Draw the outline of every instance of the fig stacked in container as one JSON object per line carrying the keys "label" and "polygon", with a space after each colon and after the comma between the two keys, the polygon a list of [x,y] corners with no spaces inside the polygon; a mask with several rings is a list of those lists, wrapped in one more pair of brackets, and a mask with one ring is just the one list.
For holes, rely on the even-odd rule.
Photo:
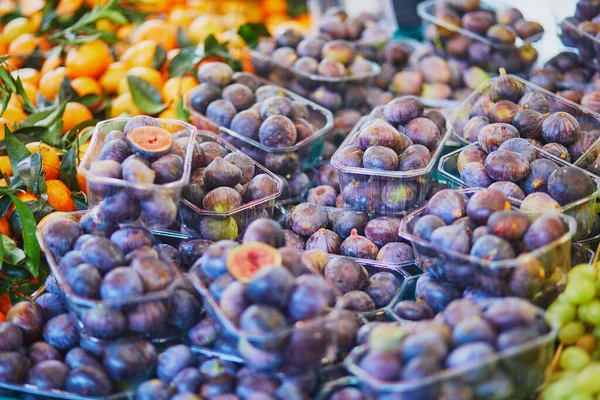
{"label": "fig stacked in container", "polygon": [[197,73],[201,84],[186,95],[185,104],[191,115],[192,123],[197,127],[219,133],[228,141],[262,165],[279,176],[288,184],[289,190],[283,189],[282,200],[297,197],[311,181],[304,172],[315,166],[321,160],[325,135],[333,126],[333,118],[331,112],[293,93],[251,74],[242,72],[234,74],[230,67],[223,63],[214,62],[203,65]]}
{"label": "fig stacked in container", "polygon": [[424,116],[424,105],[416,97],[406,96],[392,100],[384,106],[377,107],[371,114],[375,119],[358,124],[332,157],[331,164],[338,169],[344,208],[364,212],[372,216],[383,215],[398,215],[403,212],[411,210],[423,204],[429,191],[433,186],[433,172],[450,132],[443,132],[443,126],[439,126],[432,120]]}
{"label": "fig stacked in container", "polygon": [[425,39],[432,43],[439,53],[472,65],[479,66],[490,72],[497,73],[499,69],[503,68],[512,73],[527,73],[537,59],[538,53],[532,43],[542,38],[545,29],[539,23],[526,20],[521,12],[515,8],[506,8],[494,1],[464,0],[455,1],[437,0],[430,0],[418,4],[418,14],[424,20]]}

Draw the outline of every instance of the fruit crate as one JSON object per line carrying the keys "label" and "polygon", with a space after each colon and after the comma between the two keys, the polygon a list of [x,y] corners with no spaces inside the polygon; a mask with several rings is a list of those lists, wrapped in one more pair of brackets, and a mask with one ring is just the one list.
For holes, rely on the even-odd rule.
{"label": "fruit crate", "polygon": [[[577,223],[577,230],[575,235],[575,239],[587,237],[591,232],[597,212],[597,204],[600,193],[600,178],[591,174],[587,173],[594,183],[597,190],[591,195],[569,204],[563,206],[556,211],[574,217]],[[468,186],[460,177],[457,166],[458,155],[464,149],[478,145],[472,144],[464,148],[456,150],[442,157],[439,164],[438,169],[439,173],[445,177],[450,187],[455,188],[467,188]],[[537,150],[541,157],[549,159],[553,161],[560,167],[569,166],[569,163],[538,148]],[[545,210],[540,210],[541,214]]]}
{"label": "fruit crate", "polygon": [[[321,365],[330,364],[335,360],[337,352],[337,322],[343,310],[337,304],[323,314],[293,323],[288,322],[285,327],[276,329],[268,333],[253,333],[238,327],[222,308],[209,289],[209,278],[202,272],[201,268],[194,268],[189,272],[189,277],[194,287],[203,298],[207,314],[215,318],[222,329],[221,337],[231,338],[233,346],[233,355],[240,354],[249,366],[265,370],[278,371],[281,366],[289,365],[301,370],[305,370],[317,368]],[[339,304],[340,293],[322,277],[318,273],[309,272],[322,279],[322,283],[328,287],[335,296],[335,302]],[[300,344],[308,346],[303,351],[299,350]],[[306,301],[311,302],[311,297],[307,296]]]}
{"label": "fruit crate", "polygon": [[[478,66],[492,73],[497,73],[499,68],[503,68],[512,73],[527,73],[537,59],[538,54],[533,44],[543,37],[543,31],[524,40],[516,36],[515,44],[507,44],[497,43],[481,35],[458,26],[435,15],[435,8],[451,2],[447,0],[429,0],[418,4],[417,11],[423,22],[423,31],[425,36],[434,46],[438,53],[447,55],[446,39],[453,37],[464,37],[471,45],[478,45],[477,50],[482,53],[476,59],[466,60],[472,65]],[[480,9],[496,12],[509,7],[498,0],[490,1],[481,1]],[[483,53],[488,50],[489,54]]]}
{"label": "fruit crate", "polygon": [[[283,189],[283,180],[252,159],[254,167],[254,176],[261,174],[268,176],[276,184],[275,191],[260,198],[242,204],[238,207],[226,212],[220,212],[207,210],[193,203],[183,196],[179,203],[177,220],[182,230],[190,233],[194,236],[212,240],[227,239],[237,240],[242,236],[245,229],[253,220],[260,218],[272,218],[275,204]],[[221,137],[210,132],[204,131],[197,131],[196,141],[200,143],[214,142],[220,145],[229,153],[240,151]],[[193,182],[188,187],[184,187],[184,191],[193,190]]]}
{"label": "fruit crate", "polygon": [[[589,131],[600,129],[600,114],[546,90],[523,79],[514,75],[508,75],[508,78],[518,81],[523,87],[525,93],[536,93],[545,99],[549,104],[551,113],[558,111],[562,111],[571,115],[577,119],[582,131]],[[500,79],[506,79],[506,77],[500,76],[489,80],[480,85],[473,93],[458,106],[448,120],[448,129],[452,131],[452,137],[463,143],[467,144],[471,143],[464,132],[464,129],[470,119],[472,110],[483,100],[488,96],[493,83]],[[571,159],[571,163],[578,166],[585,167],[595,160],[597,155],[600,154],[600,138],[586,148],[576,153],[581,154],[576,160]]]}
{"label": "fruit crate", "polygon": [[[59,218],[64,218],[79,221],[83,216],[94,211],[80,211],[76,212],[58,214],[47,220],[37,226],[36,234],[41,250],[44,254],[51,271],[55,278],[60,289],[64,294],[68,310],[75,314],[80,322],[80,333],[92,337],[81,318],[87,311],[96,310],[110,309],[120,312],[127,313],[133,311],[139,306],[162,303],[160,304],[169,310],[172,293],[181,283],[182,276],[179,269],[165,251],[161,249],[155,249],[159,255],[159,259],[169,265],[173,278],[171,283],[163,289],[129,297],[108,299],[104,300],[89,298],[76,294],[59,265],[59,261],[51,251],[42,232],[48,223]],[[158,342],[164,342],[180,334],[173,326],[163,327],[159,332],[143,332],[152,340]],[[123,335],[134,336],[139,336],[141,332],[131,331],[127,328]],[[154,245],[161,243],[154,237]],[[94,338],[98,343],[106,340]]]}
{"label": "fruit crate", "polygon": [[228,128],[221,126],[209,119],[203,114],[193,109],[190,103],[190,97],[194,90],[188,91],[184,96],[184,107],[190,114],[190,120],[192,124],[201,130],[217,133],[249,155],[258,162],[263,165],[268,154],[274,154],[297,153],[301,158],[300,169],[305,170],[312,168],[321,160],[322,152],[326,134],[333,129],[333,115],[329,110],[306,99],[289,90],[274,84],[262,78],[258,78],[263,86],[267,85],[276,86],[279,93],[305,106],[309,112],[308,120],[316,129],[313,135],[291,146],[277,148],[265,146],[258,141],[247,137]]}
{"label": "fruit crate", "polygon": [[[367,345],[358,346],[346,357],[344,364],[349,372],[358,380],[366,395],[376,399],[392,398],[396,399],[442,399],[447,397],[442,392],[447,389],[467,388],[468,395],[464,392],[453,392],[460,398],[470,398],[471,392],[477,384],[486,382],[495,371],[503,372],[509,380],[513,392],[512,396],[506,398],[531,399],[539,390],[544,382],[544,372],[551,363],[553,358],[558,329],[554,328],[539,336],[486,357],[466,362],[460,367],[445,369],[427,377],[420,381],[386,382],[374,378],[359,366],[360,361],[366,354],[368,350]],[[407,299],[414,300],[414,289],[418,277],[408,279],[405,286]],[[477,304],[483,310],[501,299],[490,299]],[[499,396],[490,380],[490,391],[480,398],[489,398],[495,394]],[[537,320],[543,321],[544,311],[536,306]]]}
{"label": "fruit crate", "polygon": [[[577,224],[574,218],[570,216],[556,213],[563,222],[567,231],[558,239],[531,252],[512,259],[500,261],[489,261],[466,254],[437,248],[430,242],[412,234],[410,228],[416,220],[427,213],[427,206],[423,206],[403,218],[399,232],[400,236],[412,243],[419,264],[425,272],[431,269],[439,279],[450,281],[447,272],[457,268],[467,268],[473,272],[465,275],[461,282],[462,287],[470,287],[474,289],[481,289],[485,292],[494,291],[493,295],[500,297],[510,295],[527,298],[535,303],[548,305],[564,288],[571,265],[571,247]],[[459,191],[468,198],[482,189],[460,189]],[[513,210],[519,210],[521,201],[509,198]],[[524,272],[524,268],[533,265],[538,270],[534,272]],[[512,289],[513,284],[519,291]],[[470,276],[472,281],[467,282]]]}
{"label": "fruit crate", "polygon": [[[112,131],[122,131],[130,118],[119,117],[98,123],[94,130],[90,145],[77,170],[86,177],[88,206],[92,208],[97,208],[106,216],[115,214],[114,218],[117,222],[132,223],[131,210],[141,207],[141,221],[143,225],[151,229],[165,227],[171,224],[175,218],[175,208],[180,198],[182,189],[189,181],[192,161],[191,142],[186,149],[181,179],[165,184],[154,184],[133,183],[120,179],[102,176],[94,172],[92,168],[93,163],[97,161],[104,145],[106,136]],[[180,136],[184,135],[193,137],[196,129],[191,125],[181,121],[168,119],[151,119],[173,136]]]}
{"label": "fruit crate", "polygon": [[[316,397],[316,400],[333,400],[339,398],[334,396],[337,394],[335,393],[341,390],[354,388],[363,393],[362,384],[357,378],[350,376],[337,379],[327,383],[320,388],[319,392]],[[364,397],[355,397],[358,399],[362,399]],[[361,394],[364,396],[364,393]],[[342,397],[338,397],[341,399]]]}
{"label": "fruit crate", "polygon": [[[384,171],[355,167],[344,166],[339,158],[342,149],[355,143],[361,131],[372,120],[364,116],[356,125],[332,157],[331,164],[338,169],[342,196],[351,186],[359,188],[362,193],[360,199],[353,199],[354,204],[350,204],[343,198],[344,208],[357,211],[362,211],[371,217],[383,215],[388,216],[398,215],[416,208],[424,203],[434,181],[435,168],[447,142],[451,135],[450,129],[443,132],[434,152],[432,152],[430,161],[425,168],[408,171]],[[398,199],[396,207],[387,207],[383,202],[380,197],[388,183],[406,185],[410,186],[414,195],[412,200]]]}

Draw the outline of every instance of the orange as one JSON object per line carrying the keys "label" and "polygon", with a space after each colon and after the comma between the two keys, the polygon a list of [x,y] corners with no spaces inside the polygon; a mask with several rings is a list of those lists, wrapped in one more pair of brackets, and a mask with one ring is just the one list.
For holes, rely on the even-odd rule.
{"label": "orange", "polygon": [[156,19],[150,19],[139,25],[134,31],[131,40],[133,44],[139,43],[146,40],[151,40],[160,45],[167,51],[177,47],[177,31],[175,26],[165,21]]}
{"label": "orange", "polygon": [[40,72],[42,76],[47,74],[49,72],[56,69],[62,65],[63,61],[59,54],[53,54],[46,58],[46,59],[42,65]]}
{"label": "orange", "polygon": [[66,67],[58,67],[58,68],[51,70],[42,76],[39,83],[39,91],[42,96],[52,101],[59,92],[61,83],[65,77],[66,73]]}
{"label": "orange", "polygon": [[3,293],[0,297],[0,311],[4,314],[6,314],[12,306],[12,303],[8,294],[9,293]]}
{"label": "orange", "polygon": [[22,82],[27,82],[35,86],[37,86],[39,82],[40,78],[40,72],[32,68],[22,68],[15,71],[12,71],[11,74],[14,78],[20,77]]}
{"label": "orange", "polygon": [[127,73],[127,68],[125,64],[121,62],[112,62],[109,66],[105,72],[100,79],[100,83],[104,88],[107,92],[112,94],[117,92],[120,80]]}
{"label": "orange", "polygon": [[101,19],[96,22],[96,29],[100,31],[110,32],[114,32],[117,30],[117,26],[114,23],[107,19]]}
{"label": "orange", "polygon": [[23,34],[30,33],[34,33],[33,27],[28,18],[23,17],[19,17],[7,22],[2,31],[3,39],[2,37],[3,42],[9,44],[18,37]]}
{"label": "orange", "polygon": [[26,33],[20,35],[11,42],[8,48],[8,51],[11,56],[23,59],[27,58],[28,56],[32,54],[36,47],[38,47],[43,51],[48,50],[50,47],[49,43],[45,39],[37,37],[30,33]]}
{"label": "orange", "polygon": [[10,224],[6,215],[4,215],[0,220],[0,233],[6,236],[11,237],[12,237],[12,230]]}
{"label": "orange", "polygon": [[77,208],[71,197],[71,192],[63,182],[59,180],[50,180],[46,182],[46,186],[48,198],[48,203],[54,208],[58,211],[67,212],[77,211]]}
{"label": "orange", "polygon": [[103,90],[101,85],[98,81],[93,78],[89,77],[80,77],[72,80],[71,82],[71,86],[76,93],[80,96],[84,96],[88,94],[94,94],[100,97],[98,101],[91,106],[93,108],[98,106],[102,104]]}
{"label": "orange", "polygon": [[[8,156],[0,156],[0,170],[4,176],[12,176],[13,173],[11,164]],[[4,131],[2,131],[2,138],[4,135]]]}
{"label": "orange", "polygon": [[18,0],[19,8],[21,13],[26,16],[30,16],[42,10],[45,5],[45,0]]}
{"label": "orange", "polygon": [[[33,85],[27,82],[23,82],[23,87],[28,98],[34,106],[37,103],[36,98],[37,90],[36,86]],[[21,98],[21,96],[18,97]]]}
{"label": "orange", "polygon": [[71,17],[83,4],[83,0],[60,0],[55,10],[57,15],[60,17]]}
{"label": "orange", "polygon": [[158,115],[158,118],[169,119],[178,119],[177,113],[175,107],[171,106],[163,111]]}
{"label": "orange", "polygon": [[[23,202],[37,201],[37,196],[31,192],[30,192],[26,190],[21,190],[16,193],[16,197]],[[15,208],[14,204],[11,203],[5,215],[10,219],[10,217]]]}
{"label": "orange", "polygon": [[78,172],[76,177],[79,188],[82,192],[87,193],[87,183],[84,175],[83,174]]}
{"label": "orange", "polygon": [[119,95],[129,91],[129,86],[127,78],[129,76],[135,76],[143,79],[154,86],[158,91],[162,87],[163,81],[162,76],[160,72],[154,69],[140,66],[141,67],[134,67],[127,71],[126,75],[122,77],[119,83],[118,91]]}
{"label": "orange", "polygon": [[14,124],[20,122],[27,117],[27,116],[22,109],[11,104],[10,103],[2,115],[2,117]]}
{"label": "orange", "polygon": [[85,4],[89,7],[92,8],[92,7],[105,5],[110,1],[108,0],[85,0]]}
{"label": "orange", "polygon": [[140,11],[151,12],[166,12],[170,5],[171,0],[140,0],[136,2],[136,6]]}
{"label": "orange", "polygon": [[188,27],[188,35],[189,39],[195,42],[203,42],[206,37],[210,34],[216,35],[223,30],[223,27],[217,22],[215,16],[205,15],[201,15],[195,19]]}
{"label": "orange", "polygon": [[132,23],[121,26],[117,31],[116,34],[118,38],[124,41],[129,41],[132,35],[135,28],[135,25]]}
{"label": "orange", "polygon": [[44,143],[38,142],[32,142],[25,145],[31,153],[39,152],[42,158],[42,169],[45,176],[46,180],[54,180],[60,178],[60,160],[56,149]]}
{"label": "orange", "polygon": [[74,78],[83,76],[87,76],[95,78],[99,78],[109,66],[112,61],[110,50],[107,44],[100,40],[94,40],[94,41],[84,44],[76,48],[72,48],[68,51],[65,62],[67,76]]}
{"label": "orange", "polygon": [[[0,140],[4,140],[5,130],[5,126],[9,126],[8,127],[11,131],[11,133],[14,129],[14,124],[10,121],[4,117],[0,117]],[[2,169],[1,165],[0,169]]]}
{"label": "orange", "polygon": [[41,26],[42,21],[43,17],[43,12],[41,11],[37,11],[28,18],[30,18],[30,22],[33,28],[34,32],[38,32]]}
{"label": "orange", "polygon": [[171,11],[168,18],[168,21],[177,26],[184,28],[188,27],[192,23],[194,19],[202,14],[197,10],[191,9],[187,7],[174,7]]}
{"label": "orange", "polygon": [[114,118],[119,116],[123,114],[126,114],[130,116],[134,116],[143,114],[141,110],[138,108],[134,102],[130,92],[127,92],[120,95],[112,101],[111,108],[111,112],[110,116]]}
{"label": "orange", "polygon": [[166,103],[175,102],[184,94],[198,85],[197,81],[193,77],[189,76],[183,77],[173,77],[166,81],[162,88],[161,92],[163,99]]}
{"label": "orange", "polygon": [[261,7],[265,13],[270,14],[286,14],[288,9],[288,5],[286,0],[261,0]]}
{"label": "orange", "polygon": [[65,111],[63,115],[63,134],[70,130],[77,125],[83,122],[94,118],[90,110],[84,105],[80,103],[74,102],[68,102],[66,106]]}
{"label": "orange", "polygon": [[16,7],[16,3],[12,0],[0,0],[0,15],[4,16],[5,15],[10,13],[14,11]]}
{"label": "orange", "polygon": [[128,68],[132,68],[138,66],[142,66],[150,68],[152,67],[152,61],[156,51],[157,43],[152,40],[148,40],[137,43],[126,49],[123,53],[120,59],[121,62],[127,65]]}

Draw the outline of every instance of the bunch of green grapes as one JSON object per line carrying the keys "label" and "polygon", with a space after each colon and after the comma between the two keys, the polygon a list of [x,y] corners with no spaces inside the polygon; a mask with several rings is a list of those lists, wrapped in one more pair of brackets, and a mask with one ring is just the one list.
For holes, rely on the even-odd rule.
{"label": "bunch of green grapes", "polygon": [[600,333],[600,265],[582,264],[573,268],[569,273],[565,290],[546,311],[546,321],[554,327],[559,328],[558,337],[564,347],[559,359],[559,370],[553,374],[548,385],[543,392],[542,400],[600,400],[600,348],[599,343]]}

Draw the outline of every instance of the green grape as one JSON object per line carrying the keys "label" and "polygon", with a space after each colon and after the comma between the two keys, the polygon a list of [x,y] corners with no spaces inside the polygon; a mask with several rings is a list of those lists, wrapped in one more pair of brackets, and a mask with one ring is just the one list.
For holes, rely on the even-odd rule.
{"label": "green grape", "polygon": [[576,307],[568,303],[558,303],[554,302],[548,309],[545,314],[546,322],[555,328],[559,328],[570,322],[574,320],[576,315]]}
{"label": "green grape", "polygon": [[591,282],[583,280],[577,280],[567,283],[565,290],[565,294],[568,300],[572,304],[582,304],[586,303],[590,301],[595,297],[596,291],[594,282]]}
{"label": "green grape", "polygon": [[575,344],[579,338],[585,334],[585,327],[583,323],[578,321],[573,321],[568,323],[559,330],[558,335],[559,339],[563,344],[570,345]]}
{"label": "green grape", "polygon": [[595,397],[592,395],[588,393],[573,393],[566,399],[571,400],[595,400]]}
{"label": "green grape", "polygon": [[579,264],[571,269],[568,274],[568,282],[579,280],[583,280],[593,282],[598,279],[598,273],[595,267],[589,264]]}
{"label": "green grape", "polygon": [[542,400],[564,400],[575,391],[575,379],[562,379],[558,381],[551,383],[545,390],[542,395]]}
{"label": "green grape", "polygon": [[562,369],[569,370],[580,370],[587,366],[591,361],[590,355],[584,350],[580,348],[576,347],[568,347],[562,352],[559,363]]}
{"label": "green grape", "polygon": [[582,370],[579,373],[575,381],[577,390],[580,391],[593,394],[600,392],[600,362],[592,362]]}
{"label": "green grape", "polygon": [[586,322],[589,322],[594,324],[595,325],[600,325],[600,300],[598,299],[593,299],[593,300],[585,305],[586,307],[585,315],[586,317]]}

